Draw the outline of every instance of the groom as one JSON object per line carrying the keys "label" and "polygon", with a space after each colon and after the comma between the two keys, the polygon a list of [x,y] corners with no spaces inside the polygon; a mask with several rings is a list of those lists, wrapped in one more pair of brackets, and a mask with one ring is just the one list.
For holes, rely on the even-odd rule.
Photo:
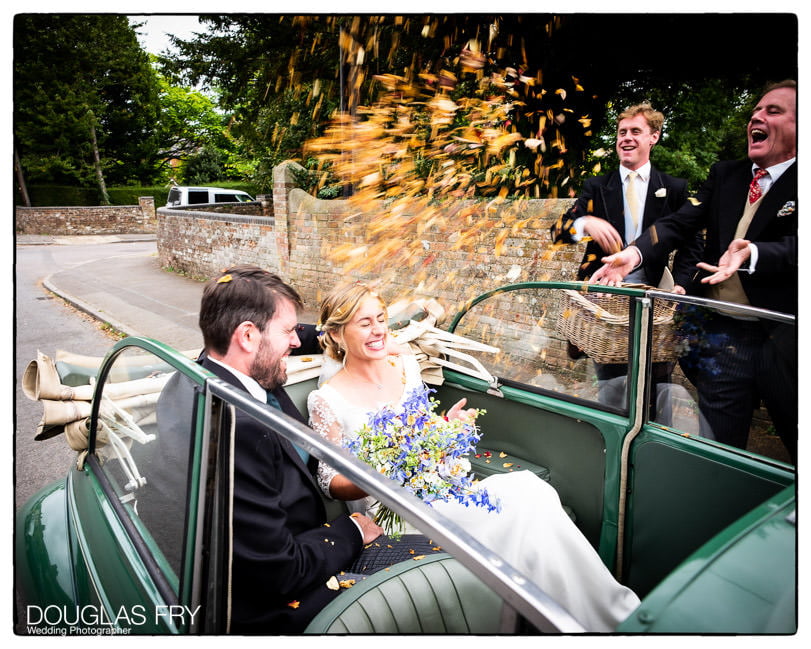
{"label": "groom", "polygon": [[[319,490],[306,462],[287,439],[237,410],[235,425],[233,526],[233,578],[232,633],[300,633],[314,616],[340,592],[326,587],[328,579],[346,570],[361,556],[372,564],[377,547],[363,548],[384,533],[372,520],[359,514],[343,515],[328,522]],[[203,366],[225,381],[249,392],[254,398],[273,405],[295,419],[306,423],[282,386],[286,380],[286,357],[299,346],[297,315],[303,303],[297,292],[275,275],[255,266],[236,266],[205,285],[198,319],[204,340]],[[389,563],[411,558],[408,551],[414,544],[394,544],[402,548],[402,556],[394,556]],[[392,543],[376,543],[381,548]]]}

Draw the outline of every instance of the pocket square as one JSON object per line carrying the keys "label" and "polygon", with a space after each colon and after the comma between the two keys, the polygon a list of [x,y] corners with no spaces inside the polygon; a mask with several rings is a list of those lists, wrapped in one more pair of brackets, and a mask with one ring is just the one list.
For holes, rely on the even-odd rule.
{"label": "pocket square", "polygon": [[777,213],[777,217],[782,217],[791,214],[795,211],[795,201],[787,201],[781,209]]}
{"label": "pocket square", "polygon": [[667,194],[667,190],[665,187],[661,187],[656,191],[654,195],[658,198],[662,198],[666,196]]}

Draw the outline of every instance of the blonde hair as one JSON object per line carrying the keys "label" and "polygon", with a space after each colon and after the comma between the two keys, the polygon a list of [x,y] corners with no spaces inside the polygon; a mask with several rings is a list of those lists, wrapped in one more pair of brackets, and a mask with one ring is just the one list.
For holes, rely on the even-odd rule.
{"label": "blonde hair", "polygon": [[319,336],[319,343],[327,355],[342,362],[345,352],[339,343],[333,337],[333,333],[337,338],[341,334],[343,327],[351,321],[357,312],[363,299],[369,296],[377,298],[385,309],[385,304],[381,297],[368,286],[358,282],[340,285],[333,289],[321,302],[318,327],[322,335]]}
{"label": "blonde hair", "polygon": [[665,119],[662,113],[653,109],[649,103],[643,103],[627,107],[617,118],[617,126],[624,119],[630,119],[641,113],[645,118],[652,133],[657,132],[661,132]]}

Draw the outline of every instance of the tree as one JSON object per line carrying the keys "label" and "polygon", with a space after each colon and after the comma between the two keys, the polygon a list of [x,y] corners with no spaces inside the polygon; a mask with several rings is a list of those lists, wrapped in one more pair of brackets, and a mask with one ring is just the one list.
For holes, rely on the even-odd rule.
{"label": "tree", "polygon": [[155,178],[158,144],[155,129],[159,114],[157,78],[126,17],[114,15],[20,14],[14,20],[14,132],[21,165],[29,182],[50,182],[89,186],[97,183],[99,169],[108,184],[122,184],[134,181],[149,183]]}
{"label": "tree", "polygon": [[170,161],[192,159],[207,150],[206,156],[211,157],[213,151],[217,151],[217,156],[222,157],[224,166],[236,146],[227,131],[228,116],[219,112],[213,99],[200,91],[171,83],[165,75],[158,73],[160,115],[156,130],[157,139],[160,145],[158,167],[164,170],[168,169]]}
{"label": "tree", "polygon": [[[300,144],[322,132],[334,106],[350,111],[373,102],[381,87],[377,80],[382,75],[395,75],[410,81],[424,79],[436,89],[448,78],[456,78],[455,99],[467,90],[480,91],[486,74],[496,68],[535,80],[515,101],[510,128],[528,138],[552,127],[557,148],[544,154],[545,195],[576,191],[585,174],[594,171],[593,151],[600,146],[599,132],[613,128],[611,110],[657,91],[669,100],[669,135],[678,152],[669,162],[696,178],[711,158],[718,156],[728,140],[723,120],[742,103],[735,96],[754,91],[766,81],[797,76],[797,16],[787,14],[506,14],[282,16],[263,14],[200,17],[212,30],[189,41],[176,41],[180,54],[175,60],[164,60],[166,68],[194,83],[205,82],[217,87],[224,105],[234,112],[233,130],[263,173],[284,156],[304,161]],[[464,76],[465,57],[481,57],[480,72]],[[739,35],[758,33],[757,48],[769,56],[752,57],[751,43]],[[713,117],[698,121],[689,118],[688,113]],[[704,136],[689,137],[690,129]]]}

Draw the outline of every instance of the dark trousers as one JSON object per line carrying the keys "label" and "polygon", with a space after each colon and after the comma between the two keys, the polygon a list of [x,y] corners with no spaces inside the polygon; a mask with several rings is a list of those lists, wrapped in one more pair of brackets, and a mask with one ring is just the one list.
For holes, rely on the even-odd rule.
{"label": "dark trousers", "polygon": [[697,389],[700,409],[703,416],[702,427],[708,426],[712,432],[702,430],[702,434],[738,448],[746,448],[748,440],[753,412],[764,401],[777,433],[796,462],[798,397],[797,382],[797,351],[796,330],[793,326],[764,321],[741,320],[702,310],[695,310],[687,316],[691,333],[690,350],[680,361],[683,372]]}

